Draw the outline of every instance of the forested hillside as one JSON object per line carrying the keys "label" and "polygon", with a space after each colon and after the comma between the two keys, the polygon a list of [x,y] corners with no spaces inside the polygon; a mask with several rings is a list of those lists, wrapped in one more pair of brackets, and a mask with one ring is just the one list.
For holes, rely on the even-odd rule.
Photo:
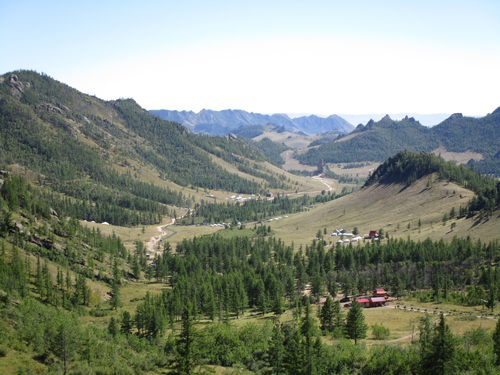
{"label": "forested hillside", "polygon": [[323,159],[325,163],[359,162],[364,161],[382,161],[402,150],[415,151],[430,151],[439,147],[439,142],[433,137],[432,130],[421,125],[412,118],[395,121],[386,116],[377,123],[370,121],[366,126],[360,125],[351,133],[356,135],[350,136],[346,141],[341,138],[333,142],[329,142],[318,147],[310,150],[296,157],[303,164],[312,165],[316,165],[319,160]]}
{"label": "forested hillside", "polygon": [[281,158],[281,153],[291,148],[284,144],[275,142],[266,137],[258,141],[254,141],[250,139],[244,139],[250,146],[262,152],[263,155],[277,165],[286,163],[282,157]]}
{"label": "forested hillside", "polygon": [[473,162],[476,169],[478,169],[483,173],[500,175],[500,106],[492,113],[480,118],[465,117],[460,114],[453,115],[449,118],[433,128],[433,132],[448,151],[457,152],[462,152],[470,150],[475,152],[480,153],[484,156],[484,160]]}
{"label": "forested hillside", "polygon": [[[62,193],[73,199],[77,207],[88,206],[81,212],[90,212],[80,218],[102,220],[121,225],[133,225],[158,222],[158,216],[167,213],[165,204],[188,206],[193,199],[185,196],[178,190],[154,186],[139,179],[137,169],[144,166],[165,180],[172,181],[180,187],[186,186],[205,189],[224,190],[239,193],[264,193],[269,188],[283,188],[286,184],[276,175],[260,167],[256,163],[264,160],[263,155],[238,139],[222,137],[213,137],[192,134],[180,124],[163,120],[142,109],[131,98],[107,102],[83,94],[45,75],[30,71],[20,71],[0,77],[0,163],[10,164],[17,163],[39,174],[39,181],[55,192]],[[265,180],[262,184],[229,172],[211,160],[210,155],[219,158],[250,175]]]}
{"label": "forested hillside", "polygon": [[351,162],[362,161],[382,161],[400,151],[432,151],[442,146],[449,152],[462,152],[473,151],[483,155],[484,160],[473,163],[484,173],[500,174],[500,110],[496,109],[493,113],[481,118],[464,117],[460,114],[455,114],[435,127],[429,128],[422,126],[419,122],[407,117],[400,121],[395,121],[386,116],[378,122],[369,121],[366,126],[360,125],[343,140],[342,136],[333,142],[329,142],[296,157],[302,164],[315,165],[321,158],[327,163]]}

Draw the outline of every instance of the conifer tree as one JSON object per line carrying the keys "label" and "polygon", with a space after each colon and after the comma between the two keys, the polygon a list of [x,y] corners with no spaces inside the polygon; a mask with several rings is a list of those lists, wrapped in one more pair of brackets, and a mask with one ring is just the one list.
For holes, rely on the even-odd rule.
{"label": "conifer tree", "polygon": [[303,375],[303,363],[304,357],[303,348],[301,342],[301,334],[297,328],[293,328],[290,336],[286,342],[285,348],[284,359],[284,366],[286,370],[286,374],[293,375]]}
{"label": "conifer tree", "polygon": [[500,366],[500,318],[497,322],[495,330],[493,333],[493,350],[495,354],[496,358],[496,362],[495,362],[497,366]]}
{"label": "conifer tree", "polygon": [[118,332],[118,326],[116,321],[113,316],[112,318],[111,316],[110,322],[109,320],[108,329],[107,327],[108,332],[113,338],[116,337],[116,336]]}
{"label": "conifer tree", "polygon": [[40,257],[38,254],[37,260],[37,264],[35,280],[35,285],[40,296],[42,298],[44,297],[44,293],[43,286],[44,285],[43,280],[43,272],[40,261]]}
{"label": "conifer tree", "polygon": [[488,300],[486,306],[491,309],[492,313],[493,312],[495,305],[496,292],[495,287],[492,283],[490,286],[490,290]]}
{"label": "conifer tree", "polygon": [[131,334],[132,324],[131,314],[127,311],[125,310],[122,315],[121,328],[121,332],[125,334]]}
{"label": "conifer tree", "polygon": [[367,334],[368,327],[365,323],[365,320],[361,304],[354,300],[350,309],[347,315],[346,326],[346,333],[349,338],[355,340],[355,344],[357,344],[358,339],[366,338]]}
{"label": "conifer tree", "polygon": [[111,307],[116,310],[117,308],[121,306],[120,297],[120,290],[119,286],[117,282],[113,280],[112,283],[111,290],[112,288],[112,295],[110,301]]}
{"label": "conifer tree", "polygon": [[456,341],[448,326],[445,322],[444,314],[441,313],[439,324],[434,329],[432,333],[432,337],[429,344],[425,348],[422,354],[422,358],[421,365],[423,374],[442,375],[451,374],[455,373],[455,363],[454,359],[457,345]]}
{"label": "conifer tree", "polygon": [[284,337],[281,329],[281,325],[277,322],[274,326],[272,332],[271,338],[267,352],[268,362],[270,367],[272,368],[271,373],[274,375],[283,375],[287,374],[285,367],[284,356],[285,356]]}
{"label": "conifer tree", "polygon": [[[189,374],[202,373],[206,370],[213,373],[214,371],[205,366],[201,361],[201,357],[198,345],[198,333],[195,328],[192,316],[192,307],[189,300],[184,307],[182,318],[182,326],[180,335],[176,340],[176,356],[170,363],[170,374],[177,375],[184,375]],[[198,368],[201,371],[194,371]]]}
{"label": "conifer tree", "polygon": [[321,330],[329,332],[333,332],[334,328],[334,304],[330,296],[327,296],[326,300],[322,308],[321,307],[320,318]]}
{"label": "conifer tree", "polygon": [[315,371],[315,359],[313,353],[313,347],[316,328],[317,329],[315,320],[312,316],[311,307],[309,301],[307,301],[305,306],[304,313],[300,327],[300,331],[303,337],[302,343],[304,356],[304,373],[307,375],[312,375]]}

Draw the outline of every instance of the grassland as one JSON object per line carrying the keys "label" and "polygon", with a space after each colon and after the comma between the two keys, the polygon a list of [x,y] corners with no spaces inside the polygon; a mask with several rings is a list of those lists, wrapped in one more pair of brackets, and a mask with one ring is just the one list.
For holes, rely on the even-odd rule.
{"label": "grassland", "polygon": [[[474,194],[470,191],[455,184],[439,181],[434,177],[428,187],[429,179],[420,180],[408,187],[399,184],[377,185],[362,189],[342,198],[323,204],[319,204],[306,212],[291,216],[287,221],[281,221],[269,223],[278,237],[284,238],[288,245],[293,241],[295,245],[310,243],[319,229],[327,228],[329,234],[335,229],[343,228],[351,232],[356,226],[362,235],[372,230],[382,229],[392,237],[399,238],[410,238],[417,241],[429,238],[433,240],[450,240],[455,236],[464,238],[468,236],[473,240],[489,241],[498,238],[498,229],[500,225],[500,219],[498,212],[487,220],[478,221],[477,218],[465,219],[455,219],[447,222],[444,226],[442,221],[443,215],[450,212],[453,206],[458,213],[460,205],[465,206]],[[454,221],[456,228],[452,231],[450,227]],[[330,236],[327,241],[334,239]],[[417,226],[420,220],[421,226]]]}

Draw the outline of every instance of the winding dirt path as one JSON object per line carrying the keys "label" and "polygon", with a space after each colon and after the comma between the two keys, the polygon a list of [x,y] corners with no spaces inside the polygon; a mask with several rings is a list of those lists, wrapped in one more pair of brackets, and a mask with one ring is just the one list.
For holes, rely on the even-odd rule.
{"label": "winding dirt path", "polygon": [[167,235],[165,231],[164,230],[165,226],[173,225],[175,223],[175,219],[172,219],[171,223],[165,224],[160,225],[156,227],[160,234],[156,236],[151,237],[151,238],[146,244],[146,248],[148,252],[153,253],[158,253],[158,252],[155,248],[155,247],[162,238],[163,237]]}
{"label": "winding dirt path", "polygon": [[[329,184],[333,184],[333,182],[324,178],[321,174],[316,176],[312,176],[311,179],[313,179],[324,184],[327,188],[326,191],[331,191],[336,190]],[[312,194],[318,194],[322,192],[323,191],[306,191],[300,192],[300,191],[296,193],[289,193],[285,195],[290,196],[295,195]]]}

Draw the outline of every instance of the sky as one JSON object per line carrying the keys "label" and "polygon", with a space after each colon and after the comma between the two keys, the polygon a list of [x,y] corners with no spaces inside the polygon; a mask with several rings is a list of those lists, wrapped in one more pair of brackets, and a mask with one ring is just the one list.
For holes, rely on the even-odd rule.
{"label": "sky", "polygon": [[483,116],[500,106],[500,0],[342,1],[271,1],[204,1],[190,0],[92,1],[48,1],[0,0],[0,74],[22,69],[42,72],[85,93],[107,100],[132,97],[145,109],[191,110],[197,112],[204,108],[213,110],[238,109],[260,113],[312,113],[320,115],[386,113],[462,113],[466,115]]}

